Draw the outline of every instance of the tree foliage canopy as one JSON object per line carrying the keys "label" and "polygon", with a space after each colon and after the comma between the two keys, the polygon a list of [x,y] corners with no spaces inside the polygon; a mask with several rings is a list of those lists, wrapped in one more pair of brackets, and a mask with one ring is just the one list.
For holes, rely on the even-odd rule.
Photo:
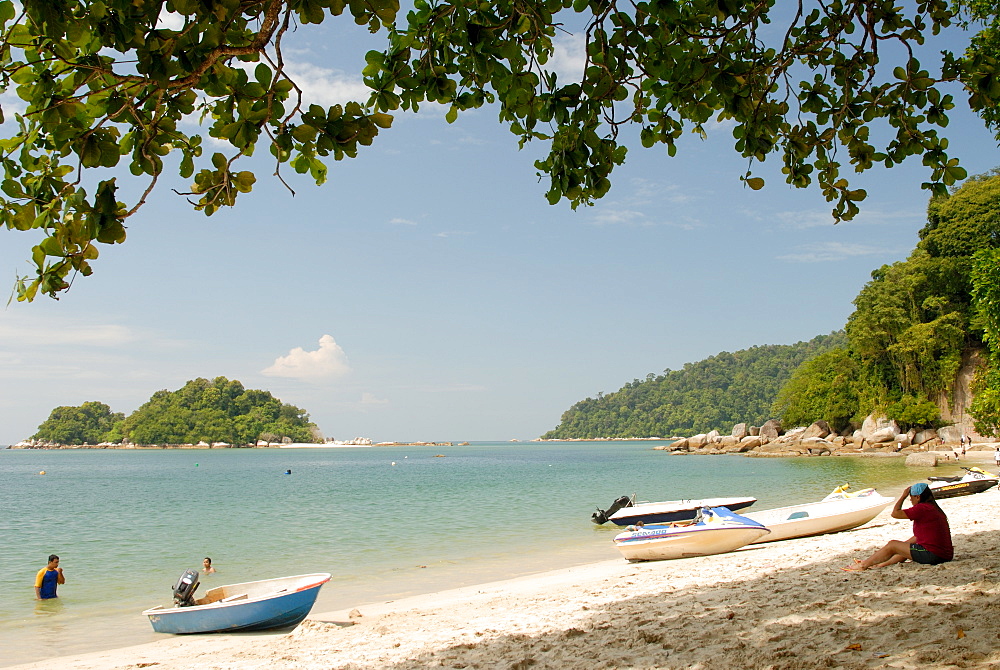
{"label": "tree foliage canopy", "polygon": [[59,444],[98,444],[105,441],[114,433],[115,426],[125,419],[123,413],[112,413],[109,406],[100,402],[90,401],[78,406],[62,406],[54,408],[48,417],[39,427],[33,439]]}
{"label": "tree foliage canopy", "polygon": [[[1000,293],[1000,259],[996,254],[1000,244],[1000,177],[996,171],[972,177],[948,194],[933,196],[928,205],[928,223],[920,232],[920,241],[907,260],[878,268],[856,298],[847,326],[849,360],[842,361],[843,369],[855,371],[849,376],[830,377],[834,370],[813,369],[819,362],[807,364],[792,377],[826,402],[843,407],[836,402],[852,395],[857,399],[852,418],[855,422],[872,411],[881,411],[909,426],[931,426],[941,422],[939,403],[949,401],[965,352],[987,348],[993,351],[973,386],[975,399],[970,408],[977,430],[984,434],[996,433],[1000,427],[1000,384],[996,335],[990,334],[1000,318],[997,297]],[[798,420],[840,420],[814,402]],[[805,409],[802,398],[788,400],[789,409]],[[782,391],[784,397],[796,394],[791,384]]]}
{"label": "tree foliage canopy", "polygon": [[[44,238],[31,252],[35,273],[18,281],[18,300],[61,293],[75,274],[90,275],[100,245],[124,242],[126,220],[137,213],[171,162],[191,185],[187,194],[196,209],[210,215],[252,189],[257,177],[236,164],[262,144],[270,152],[279,180],[289,170],[326,180],[325,160],[353,157],[392,124],[392,114],[431,102],[447,106],[449,122],[461,111],[491,104],[521,143],[544,142],[550,153],[535,164],[549,178],[548,201],[588,204],[609,191],[611,171],[627,157],[624,128],[634,128],[643,147],[663,145],[672,156],[682,135],[713,120],[733,121],[734,150],[749,161],[744,180],[754,190],[763,186],[752,165],[774,155],[782,164],[786,182],[800,188],[817,184],[839,218],[852,218],[867,193],[850,185],[843,171],[895,166],[912,155],[929,168],[926,187],[937,193],[966,176],[941,133],[959,94],[991,124],[1000,95],[991,4],[983,1],[918,0],[901,7],[891,0],[857,2],[704,0],[619,2],[615,0],[417,0],[403,18],[397,0],[27,0],[0,0],[0,86],[27,103],[0,144],[3,171],[1,210],[8,229],[43,231]],[[384,49],[367,53],[362,73],[370,98],[324,108],[307,100],[286,67],[297,28],[347,18],[384,38]],[[558,32],[577,29],[584,39],[586,61],[581,77],[562,81],[548,65]],[[961,30],[971,18],[987,21],[966,54],[941,53],[925,64],[918,53],[928,38],[950,28]],[[122,165],[145,184],[129,202],[122,202],[118,179]],[[225,151],[205,152],[201,131],[229,146]],[[875,142],[871,127],[887,129],[885,141]],[[186,120],[202,119],[202,130],[190,131]]]}

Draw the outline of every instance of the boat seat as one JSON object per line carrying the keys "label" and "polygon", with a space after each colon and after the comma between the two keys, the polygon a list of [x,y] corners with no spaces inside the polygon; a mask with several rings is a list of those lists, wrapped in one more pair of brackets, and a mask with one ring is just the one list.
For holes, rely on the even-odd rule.
{"label": "boat seat", "polygon": [[241,593],[221,599],[220,602],[230,602],[249,598],[247,593]]}

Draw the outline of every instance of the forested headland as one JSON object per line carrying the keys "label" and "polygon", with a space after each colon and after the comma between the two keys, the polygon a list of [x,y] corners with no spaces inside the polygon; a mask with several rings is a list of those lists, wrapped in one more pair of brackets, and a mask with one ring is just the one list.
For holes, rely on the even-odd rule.
{"label": "forested headland", "polygon": [[[564,413],[557,428],[543,435],[543,439],[689,436],[714,430],[727,431],[736,423],[760,424],[775,417],[786,427],[807,425],[824,419],[835,431],[852,431],[870,414],[881,414],[897,421],[904,428],[934,428],[954,422],[957,407],[970,418],[975,431],[986,437],[1000,434],[1000,170],[993,170],[930,200],[926,224],[919,232],[919,242],[906,260],[877,268],[853,302],[855,308],[842,331],[792,345],[759,346],[733,353],[725,352],[677,370],[632,381],[616,392],[581,400]],[[963,370],[972,375],[969,384],[959,378]]]}
{"label": "forested headland", "polygon": [[62,406],[54,409],[30,439],[41,443],[70,445],[127,444],[150,445],[221,443],[234,446],[251,445],[260,440],[267,442],[321,442],[318,431],[306,411],[275,398],[267,391],[244,388],[241,382],[218,377],[210,381],[201,377],[190,381],[176,391],[158,390],[148,401],[127,417],[122,413],[114,413],[108,405],[95,401],[86,402],[79,406]]}

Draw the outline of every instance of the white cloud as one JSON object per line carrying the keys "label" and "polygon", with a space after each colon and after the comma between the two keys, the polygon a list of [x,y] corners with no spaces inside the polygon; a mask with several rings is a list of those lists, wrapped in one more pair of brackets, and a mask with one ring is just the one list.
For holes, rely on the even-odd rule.
{"label": "white cloud", "polygon": [[408,219],[397,217],[393,217],[395,218],[390,219],[389,224],[397,224],[414,226],[419,224],[414,221]]}
{"label": "white cloud", "polygon": [[[854,219],[836,224],[841,226],[852,225],[883,225],[902,220],[913,220],[921,223],[926,217],[925,212],[916,209],[887,212],[877,210],[867,209],[862,204],[862,210]],[[795,229],[803,229],[828,226],[832,226],[836,223],[829,209],[820,210],[779,212],[774,216],[784,228]]]}
{"label": "white cloud", "polygon": [[291,80],[303,90],[303,103],[327,106],[353,101],[366,102],[372,91],[366,86],[358,75],[348,75],[342,71],[330,69],[303,62],[286,63],[285,70]]}
{"label": "white cloud", "polygon": [[177,13],[168,11],[164,8],[159,14],[156,27],[158,29],[166,29],[178,31],[182,29],[184,25],[184,15]]}
{"label": "white cloud", "polygon": [[341,377],[349,373],[350,369],[345,352],[335,341],[332,336],[325,334],[319,339],[319,349],[312,351],[306,351],[300,347],[293,348],[288,355],[277,358],[272,365],[261,371],[266,376],[313,380]]}
{"label": "white cloud", "polygon": [[582,80],[586,61],[585,42],[583,34],[558,37],[554,40],[552,56],[545,65],[543,69],[557,73],[558,81],[564,84],[570,82],[578,82]]}
{"label": "white cloud", "polygon": [[383,405],[388,404],[389,400],[382,399],[377,397],[373,394],[369,392],[363,392],[360,403],[363,405]]}
{"label": "white cloud", "polygon": [[100,324],[92,325],[67,322],[54,327],[50,321],[48,326],[32,327],[37,320],[29,318],[19,319],[20,323],[0,323],[0,338],[6,346],[16,345],[49,346],[71,346],[75,345],[97,347],[116,347],[138,340],[137,334],[127,327],[114,324]]}
{"label": "white cloud", "polygon": [[827,242],[800,246],[795,253],[786,254],[775,257],[779,260],[799,263],[839,261],[848,258],[862,256],[872,256],[886,253],[886,248],[859,244],[846,244],[838,242]]}
{"label": "white cloud", "polygon": [[610,225],[651,225],[645,213],[640,211],[627,209],[613,208],[609,208],[596,211],[590,222],[595,225],[601,226]]}

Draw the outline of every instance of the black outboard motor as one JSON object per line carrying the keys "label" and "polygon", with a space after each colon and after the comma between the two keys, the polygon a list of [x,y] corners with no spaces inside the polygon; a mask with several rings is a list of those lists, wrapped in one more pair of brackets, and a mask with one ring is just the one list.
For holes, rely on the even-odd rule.
{"label": "black outboard motor", "polygon": [[179,607],[186,607],[195,605],[194,594],[199,584],[199,574],[197,570],[189,569],[184,571],[175,584],[173,588],[174,604]]}
{"label": "black outboard motor", "polygon": [[603,510],[598,507],[596,512],[592,513],[592,522],[599,525],[606,523],[615,512],[622,508],[632,506],[632,502],[629,496],[621,496],[615,500],[607,510]]}

